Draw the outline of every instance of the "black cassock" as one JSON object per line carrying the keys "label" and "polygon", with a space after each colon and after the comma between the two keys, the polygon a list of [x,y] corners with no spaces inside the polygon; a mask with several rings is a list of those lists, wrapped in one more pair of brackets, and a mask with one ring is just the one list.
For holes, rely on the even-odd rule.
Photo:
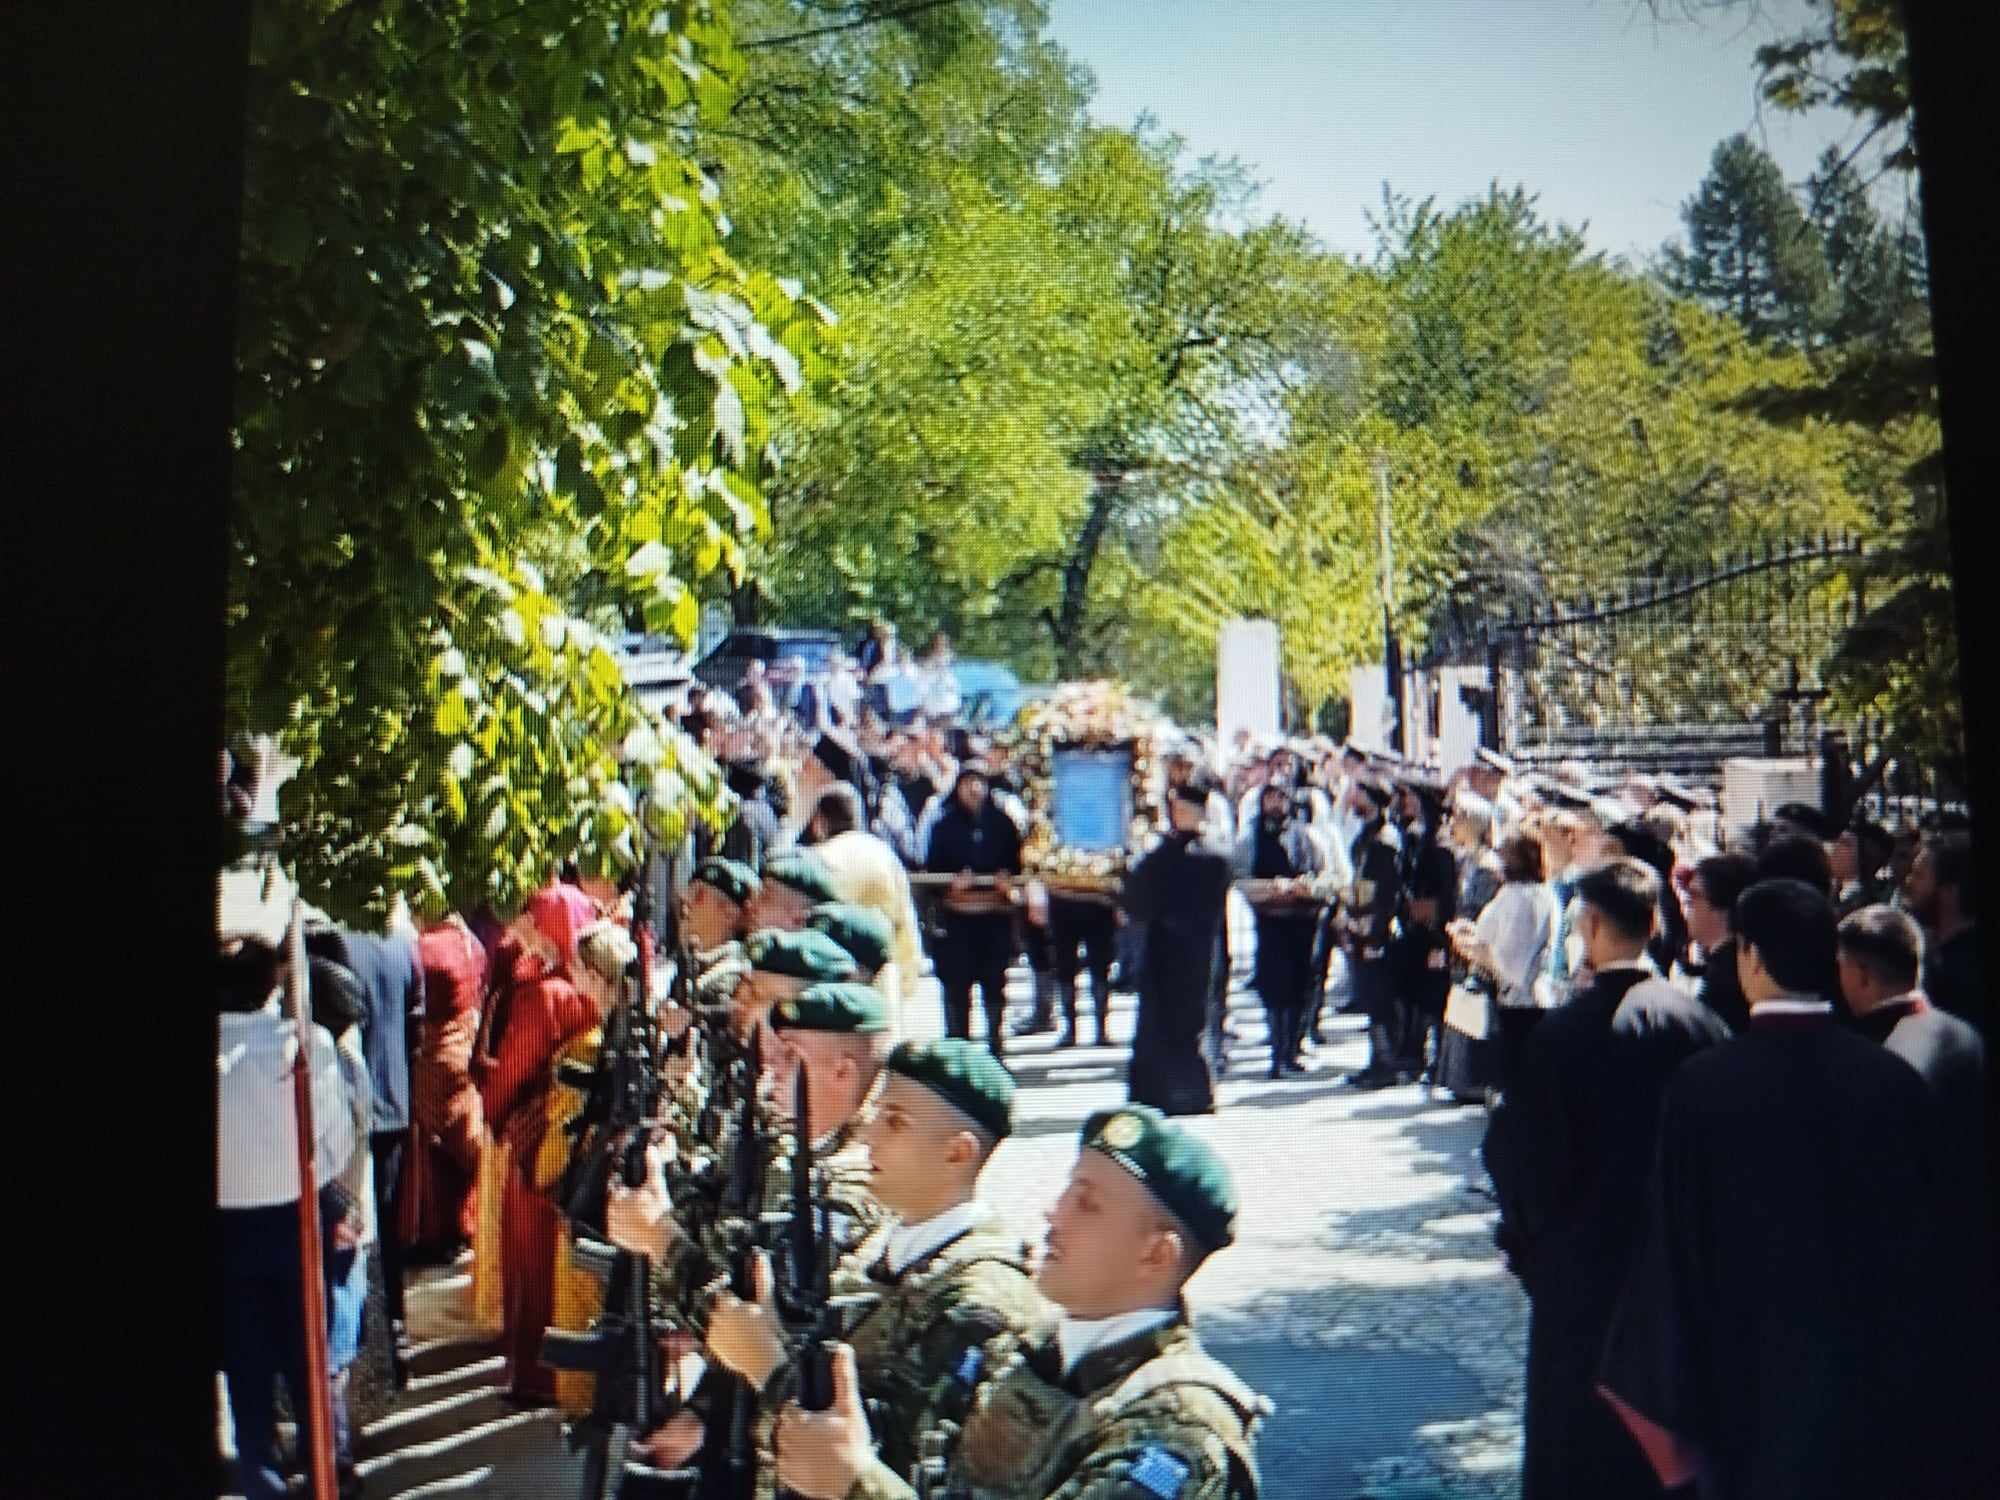
{"label": "black cassock", "polygon": [[1517,1077],[1492,1114],[1482,1152],[1502,1209],[1500,1239],[1530,1298],[1522,1500],[1624,1500],[1658,1493],[1643,1452],[1594,1389],[1605,1338],[1642,1220],[1646,1176],[1655,1155],[1657,1106],[1671,1076],[1691,1055],[1728,1039],[1726,1026],[1703,1006],[1642,968],[1608,969],[1538,1024],[1524,1046]]}
{"label": "black cassock", "polygon": [[1214,968],[1218,959],[1228,891],[1232,880],[1231,862],[1185,833],[1174,833],[1138,861],[1126,876],[1121,903],[1132,919],[1146,924],[1139,984],[1139,1011],[1128,1076],[1130,1101],[1152,1105],[1169,1114],[1200,1113],[1213,1107],[1213,1082],[1201,1047]]}
{"label": "black cassock", "polygon": [[1933,1341],[1946,1311],[1930,1267],[1934,1250],[1929,1103],[1914,1069],[1825,1016],[1754,1012],[1747,1033],[1687,1061],[1668,1086],[1661,1110],[1660,1149],[1632,1274],[1610,1332],[1600,1378],[1632,1410],[1700,1451],[1702,1500],[1871,1500],[1952,1494],[1951,1464],[1939,1464],[1950,1435],[1939,1418],[1938,1385],[1952,1376],[1951,1330],[1941,1353]]}
{"label": "black cassock", "polygon": [[1940,1469],[1959,1464],[1967,1471],[1956,1492],[1968,1495],[2000,1495],[1994,1445],[1985,1439],[1986,1413],[1995,1372],[1996,1318],[1992,1227],[1987,1172],[1985,1048],[1977,1030],[1960,1019],[1912,998],[1882,1006],[1856,1022],[1854,1029],[1913,1067],[1929,1088],[1937,1132],[1939,1252],[1925,1273],[1939,1283],[1952,1313],[1951,1373],[1941,1394],[1940,1414],[1947,1422],[1947,1448],[1938,1456]]}

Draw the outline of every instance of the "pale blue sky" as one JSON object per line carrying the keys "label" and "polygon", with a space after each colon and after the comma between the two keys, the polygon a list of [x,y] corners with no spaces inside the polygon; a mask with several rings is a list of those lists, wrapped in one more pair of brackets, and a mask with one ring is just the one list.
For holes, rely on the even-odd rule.
{"label": "pale blue sky", "polygon": [[[1414,199],[1435,194],[1444,206],[1481,193],[1492,179],[1540,193],[1544,214],[1586,228],[1594,248],[1639,258],[1679,231],[1678,207],[1696,188],[1717,141],[1741,129],[1760,139],[1753,52],[1802,13],[1802,0],[1762,0],[1763,21],[1735,12],[1658,24],[1637,0],[1052,0],[1051,35],[1099,79],[1093,117],[1123,127],[1147,110],[1199,154],[1239,157],[1265,185],[1262,208],[1303,222],[1334,249],[1357,255],[1373,251],[1364,213],[1379,206],[1383,181]],[[1763,109],[1760,137],[1793,182],[1802,180],[1825,144],[1856,139],[1846,117],[1825,112],[1803,118]]]}

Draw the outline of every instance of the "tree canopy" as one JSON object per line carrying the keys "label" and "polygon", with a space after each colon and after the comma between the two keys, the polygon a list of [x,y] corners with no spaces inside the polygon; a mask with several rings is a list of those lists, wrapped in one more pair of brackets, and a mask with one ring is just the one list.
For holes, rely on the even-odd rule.
{"label": "tree canopy", "polygon": [[723,813],[714,771],[693,750],[642,728],[606,645],[534,565],[531,543],[557,529],[573,541],[627,618],[692,638],[701,580],[742,569],[746,544],[764,528],[773,407],[813,374],[820,317],[807,297],[725,252],[718,189],[689,148],[691,126],[724,114],[744,66],[718,8],[708,3],[317,3],[258,6],[250,61],[229,608],[228,733],[279,731],[303,764],[283,803],[289,850],[309,894],[339,914],[381,909],[399,889],[421,904],[511,904],[568,856],[608,869],[631,859],[631,796],[619,784],[621,750],[644,751],[659,831]]}
{"label": "tree canopy", "polygon": [[[601,0],[561,7],[517,0],[309,0],[257,7],[251,61],[230,584],[229,735],[277,729],[304,765],[284,804],[291,854],[314,898],[343,914],[380,909],[392,896],[506,908],[568,856],[609,871],[630,861],[635,807],[621,778],[636,753],[661,833],[729,814],[714,767],[635,708],[604,638],[637,627],[692,637],[703,605],[726,598],[740,618],[851,627],[874,615],[1010,662],[1028,678],[1118,676],[1190,719],[1212,710],[1215,636],[1232,617],[1276,619],[1296,706],[1317,716],[1382,648],[1380,512],[1387,506],[1396,628],[1418,650],[1493,614],[1700,564],[1715,550],[1836,527],[1875,538],[1870,616],[1840,659],[1842,701],[1889,714],[1927,748],[1954,744],[1944,642],[1919,623],[1945,587],[1921,237],[1879,219],[1856,152],[1831,153],[1796,187],[1746,138],[1723,141],[1684,210],[1687,233],[1650,270],[1610,261],[1507,184],[1458,205],[1384,191],[1374,256],[1348,260],[1262,209],[1243,164],[1200,158],[1146,119],[1120,129],[1089,116],[1090,76],[1048,39],[1037,1]],[[1856,112],[1899,171],[1909,113],[1899,30],[1878,0],[1834,0],[1799,37],[1762,53],[1767,97],[1787,108],[1831,100]]]}

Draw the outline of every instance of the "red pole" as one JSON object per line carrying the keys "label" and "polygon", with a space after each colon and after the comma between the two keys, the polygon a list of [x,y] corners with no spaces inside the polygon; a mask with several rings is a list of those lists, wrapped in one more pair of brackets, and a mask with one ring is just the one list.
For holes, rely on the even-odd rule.
{"label": "red pole", "polygon": [[[326,1298],[316,1171],[316,1138],[313,1119],[311,1025],[307,1002],[308,982],[298,905],[295,899],[287,937],[287,991],[297,1047],[293,1076],[299,1171],[299,1247],[305,1339],[307,1392],[292,1394],[301,1407],[303,1433],[307,1436],[310,1492],[318,1500],[336,1500]],[[354,1149],[366,1149],[366,1143],[357,1141]]]}

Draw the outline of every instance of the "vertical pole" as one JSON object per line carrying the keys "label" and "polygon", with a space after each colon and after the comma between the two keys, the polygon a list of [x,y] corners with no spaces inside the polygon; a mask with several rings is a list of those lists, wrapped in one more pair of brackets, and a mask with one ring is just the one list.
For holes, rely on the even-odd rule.
{"label": "vertical pole", "polygon": [[[313,1500],[334,1500],[336,1489],[334,1465],[327,1315],[318,1191],[312,1091],[312,1026],[307,1002],[308,974],[303,946],[300,906],[295,896],[287,940],[286,990],[297,1049],[293,1074],[299,1181],[299,1245],[307,1391],[291,1393],[303,1408],[302,1435],[308,1442],[307,1462]],[[355,1142],[355,1150],[369,1149],[365,1137]]]}
{"label": "vertical pole", "polygon": [[1484,743],[1505,754],[1507,747],[1502,741],[1502,719],[1500,709],[1501,659],[1498,635],[1489,634],[1487,642],[1487,694],[1483,704],[1482,738]]}
{"label": "vertical pole", "polygon": [[1399,756],[1406,753],[1407,738],[1401,653],[1395,634],[1394,618],[1393,564],[1388,463],[1383,455],[1377,454],[1374,464],[1378,501],[1378,534],[1380,565],[1380,590],[1385,632],[1384,651],[1385,686],[1392,717],[1390,749]]}

